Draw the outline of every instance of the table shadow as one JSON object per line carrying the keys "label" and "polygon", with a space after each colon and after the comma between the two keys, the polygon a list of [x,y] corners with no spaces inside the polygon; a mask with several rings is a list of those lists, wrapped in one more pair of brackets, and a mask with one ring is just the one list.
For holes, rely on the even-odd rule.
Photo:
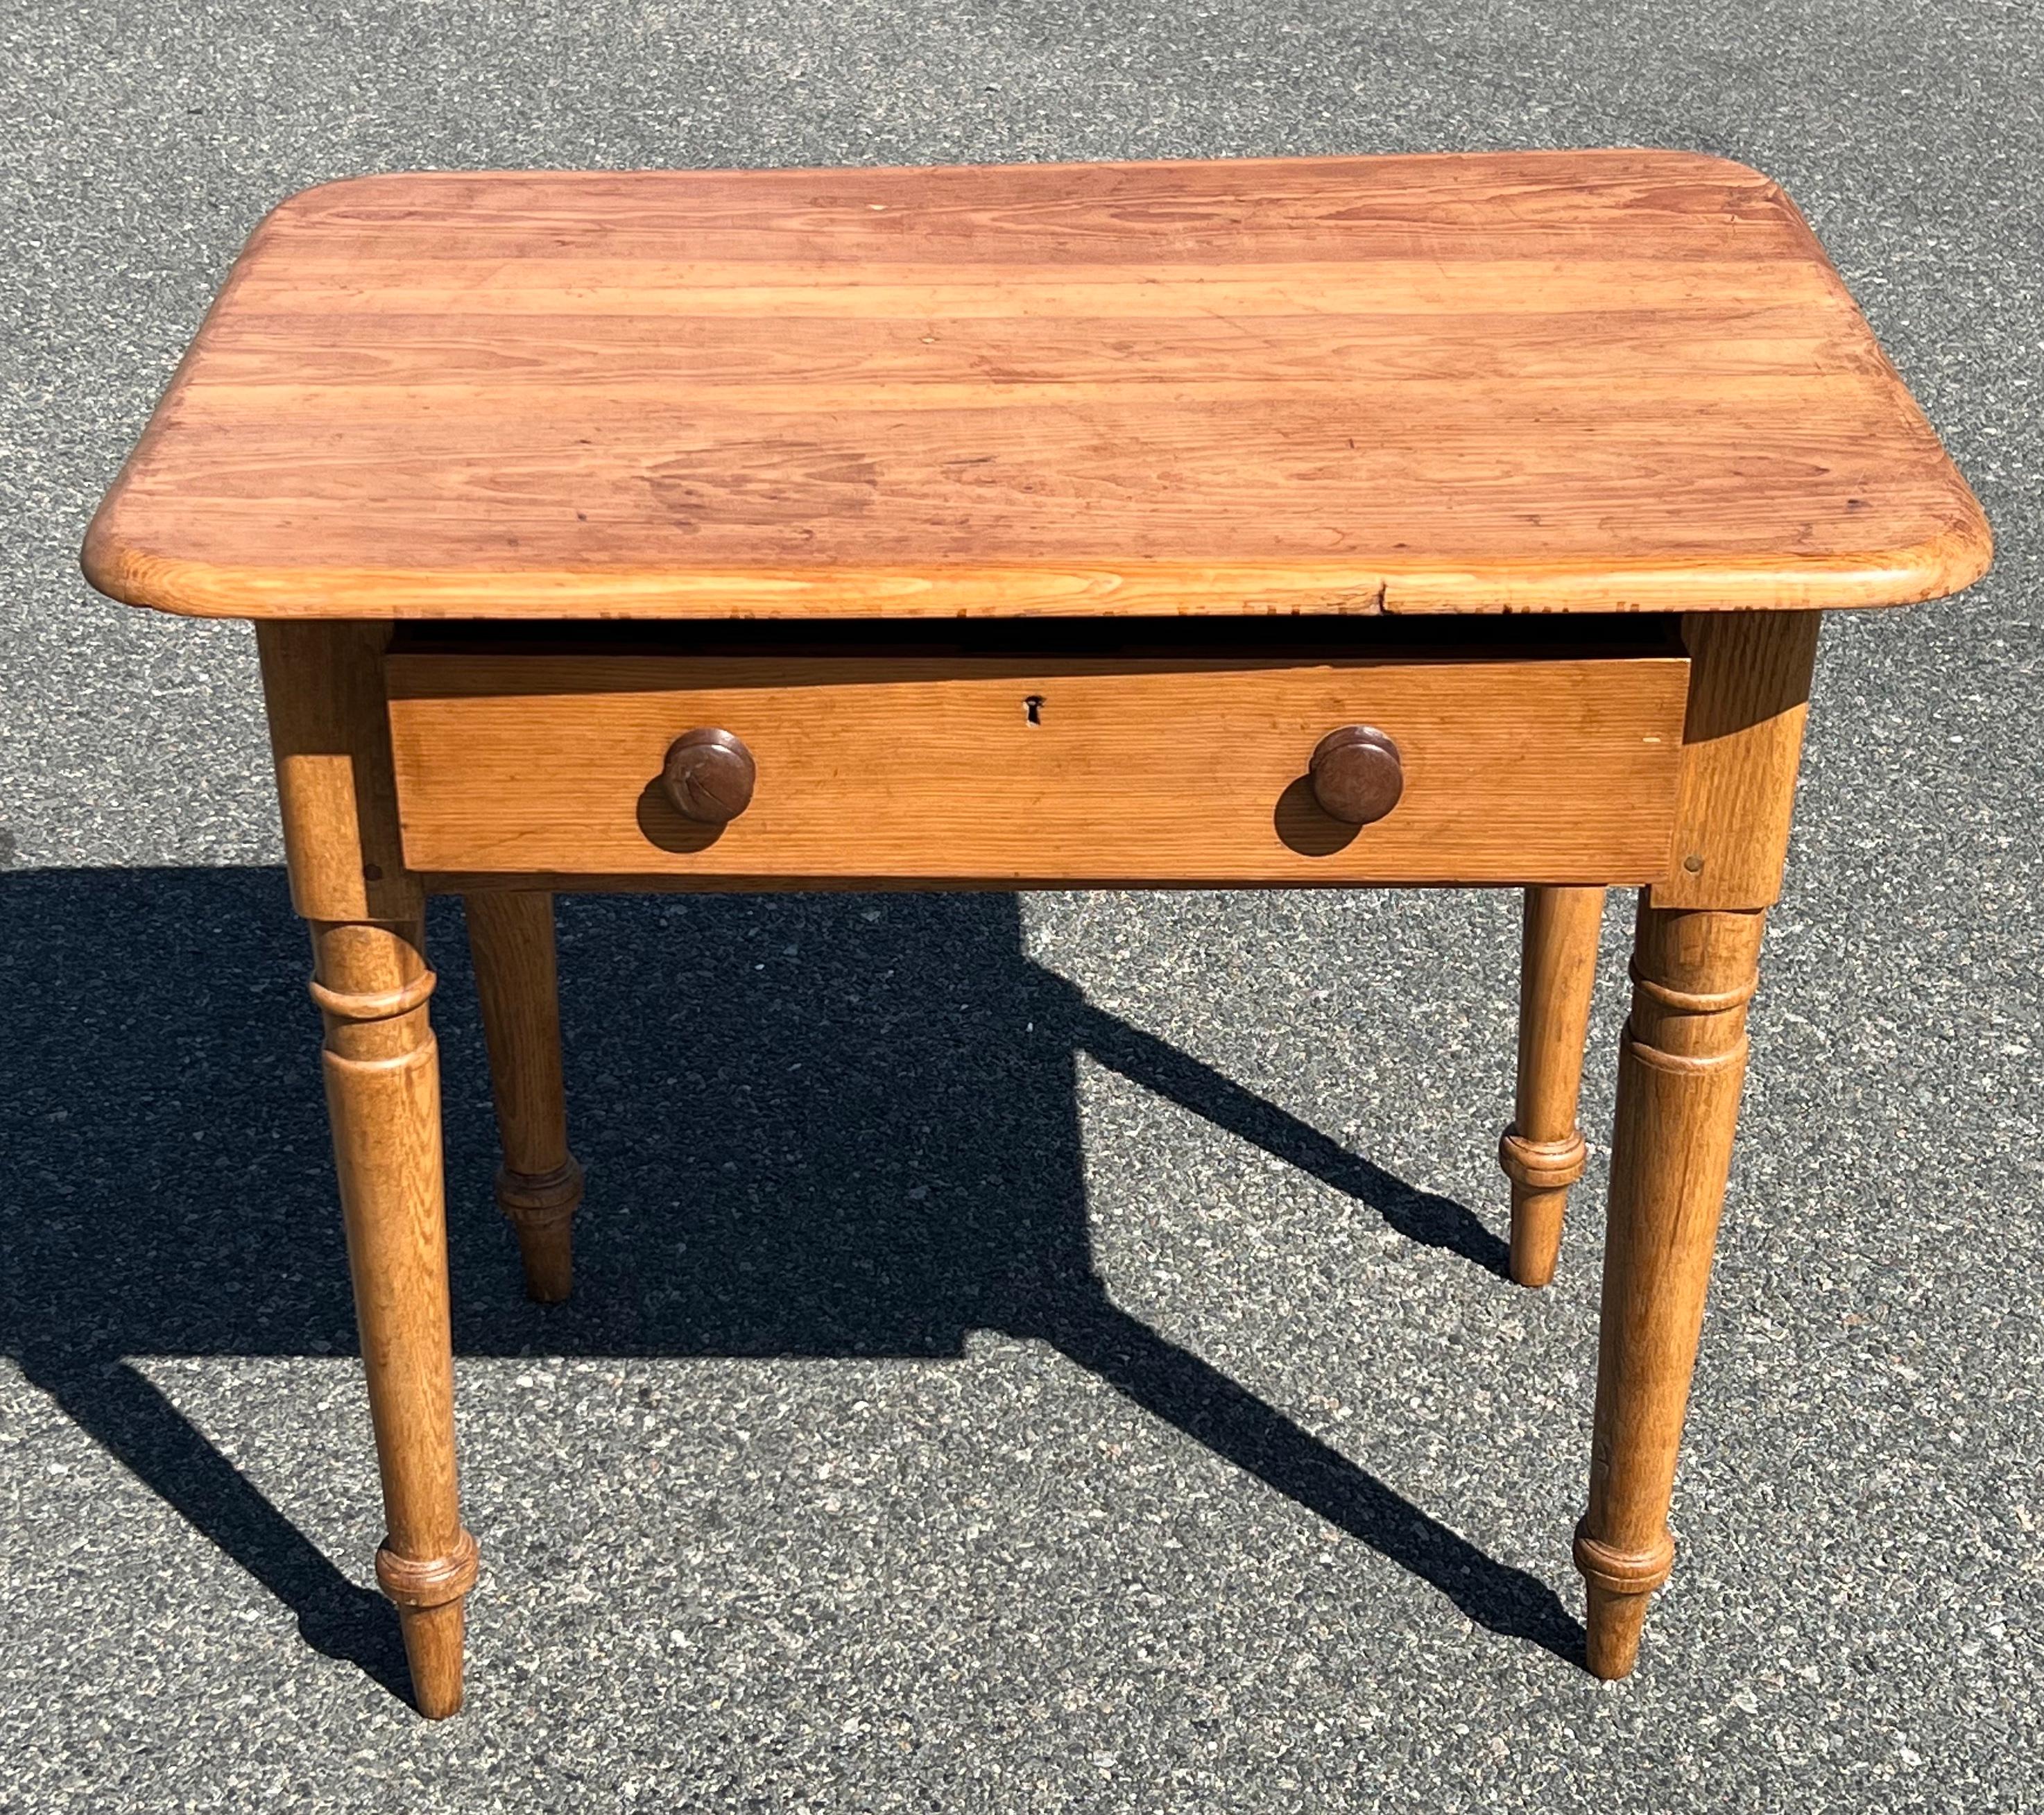
{"label": "table shadow", "polygon": [[[1466,1207],[1412,1187],[1170,1044],[1101,1010],[1024,954],[1015,896],[907,895],[565,898],[560,919],[571,1137],[593,1183],[578,1232],[576,1299],[544,1310],[523,1301],[513,1242],[490,1202],[494,1138],[458,904],[435,903],[431,934],[444,1060],[455,1342],[458,1355],[956,1357],[975,1329],[1043,1340],[1141,1406],[1433,1586],[1475,1623],[1580,1663],[1583,1631],[1546,1583],[1492,1558],[1217,1368],[1113,1303],[1092,1264],[1074,1089],[1081,1053],[1366,1204],[1399,1233],[1504,1278],[1506,1248]],[[406,1679],[394,1618],[380,1595],[350,1583],[131,1361],[131,1357],[355,1353],[355,1341],[319,1088],[305,939],[275,869],[26,871],[0,875],[0,973],[10,1009],[0,1080],[0,1336],[33,1379],[98,1443],[295,1612],[306,1641],[403,1694]]]}

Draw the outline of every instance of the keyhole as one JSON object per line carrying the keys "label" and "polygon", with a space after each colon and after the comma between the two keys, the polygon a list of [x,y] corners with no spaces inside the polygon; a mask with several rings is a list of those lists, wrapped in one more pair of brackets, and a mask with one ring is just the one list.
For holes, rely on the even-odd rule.
{"label": "keyhole", "polygon": [[1033,726],[1041,725],[1040,711],[1043,702],[1043,696],[1032,695],[1024,697],[1025,714],[1028,723]]}

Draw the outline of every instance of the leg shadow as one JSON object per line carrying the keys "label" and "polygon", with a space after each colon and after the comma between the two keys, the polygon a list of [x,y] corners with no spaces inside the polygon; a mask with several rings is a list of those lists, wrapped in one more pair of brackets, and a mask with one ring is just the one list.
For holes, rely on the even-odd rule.
{"label": "leg shadow", "polygon": [[1416,1243],[1451,1253],[1502,1279],[1509,1279],[1509,1246],[1461,1203],[1423,1191],[1345,1149],[1330,1138],[1173,1046],[1078,1000],[1071,1030],[1075,1045],[1104,1065],[1374,1209],[1393,1230]]}
{"label": "leg shadow", "polygon": [[304,1640],[326,1656],[352,1663],[400,1699],[409,1699],[409,1679],[394,1610],[381,1594],[352,1583],[141,1374],[124,1360],[32,1352],[21,1358],[25,1377],[49,1394],[86,1434],[294,1613]]}
{"label": "leg shadow", "polygon": [[1204,1360],[1164,1337],[1097,1291],[1088,1299],[1074,1295],[1038,1334],[1127,1399],[1435,1588],[1475,1623],[1504,1637],[1530,1640],[1571,1664],[1582,1664],[1586,1634],[1550,1587],[1530,1574],[1496,1560]]}
{"label": "leg shadow", "polygon": [[[573,1142],[591,1175],[573,1302],[543,1312],[521,1301],[514,1245],[489,1203],[494,1155],[479,1036],[454,904],[433,908],[458,1355],[955,1357],[974,1328],[1042,1337],[1139,1406],[1434,1586],[1485,1628],[1577,1657],[1581,1634],[1549,1589],[1489,1558],[1215,1368],[1112,1305],[1091,1260],[1076,1091],[1079,1052],[1370,1206],[1408,1238],[1504,1274],[1505,1248],[1465,1207],[1414,1188],[1166,1042],[1091,1007],[1069,983],[1028,960],[1014,896],[813,896],[564,900],[561,951]],[[122,1356],[349,1353],[355,1343],[299,929],[277,870],[12,873],[0,881],[0,986],[16,1007],[0,1065],[0,1339],[90,1435],[295,1612],[308,1642],[401,1694],[407,1680],[394,1616],[379,1594],[353,1586]]]}

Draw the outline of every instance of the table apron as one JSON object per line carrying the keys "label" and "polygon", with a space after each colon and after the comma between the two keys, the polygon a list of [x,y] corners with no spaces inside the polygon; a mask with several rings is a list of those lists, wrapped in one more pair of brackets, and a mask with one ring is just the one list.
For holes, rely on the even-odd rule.
{"label": "table apron", "polygon": [[[1333,660],[605,655],[394,654],[387,665],[390,721],[405,858],[409,869],[461,888],[510,881],[647,888],[1652,883],[1668,873],[1689,664],[1682,656]],[[1376,726],[1396,742],[1404,792],[1385,817],[1357,827],[1322,811],[1308,777],[1308,758],[1327,732],[1354,723]],[[756,793],[742,814],[720,827],[684,818],[659,784],[665,753],[682,732],[705,727],[735,733],[757,762]]]}

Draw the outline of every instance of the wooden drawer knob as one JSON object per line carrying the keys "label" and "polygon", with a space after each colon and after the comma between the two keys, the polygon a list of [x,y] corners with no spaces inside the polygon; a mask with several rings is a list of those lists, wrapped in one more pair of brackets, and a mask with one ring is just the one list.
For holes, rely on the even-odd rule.
{"label": "wooden drawer knob", "polygon": [[1355,826],[1370,823],[1390,812],[1401,796],[1404,783],[1402,762],[1396,742],[1384,731],[1367,724],[1351,724],[1328,733],[1316,747],[1308,766],[1312,790],[1320,806],[1331,819]]}
{"label": "wooden drawer knob", "polygon": [[719,825],[742,814],[752,800],[757,771],[750,750],[737,735],[718,728],[702,727],[690,730],[675,739],[667,753],[661,779],[663,790],[676,809],[688,819]]}

